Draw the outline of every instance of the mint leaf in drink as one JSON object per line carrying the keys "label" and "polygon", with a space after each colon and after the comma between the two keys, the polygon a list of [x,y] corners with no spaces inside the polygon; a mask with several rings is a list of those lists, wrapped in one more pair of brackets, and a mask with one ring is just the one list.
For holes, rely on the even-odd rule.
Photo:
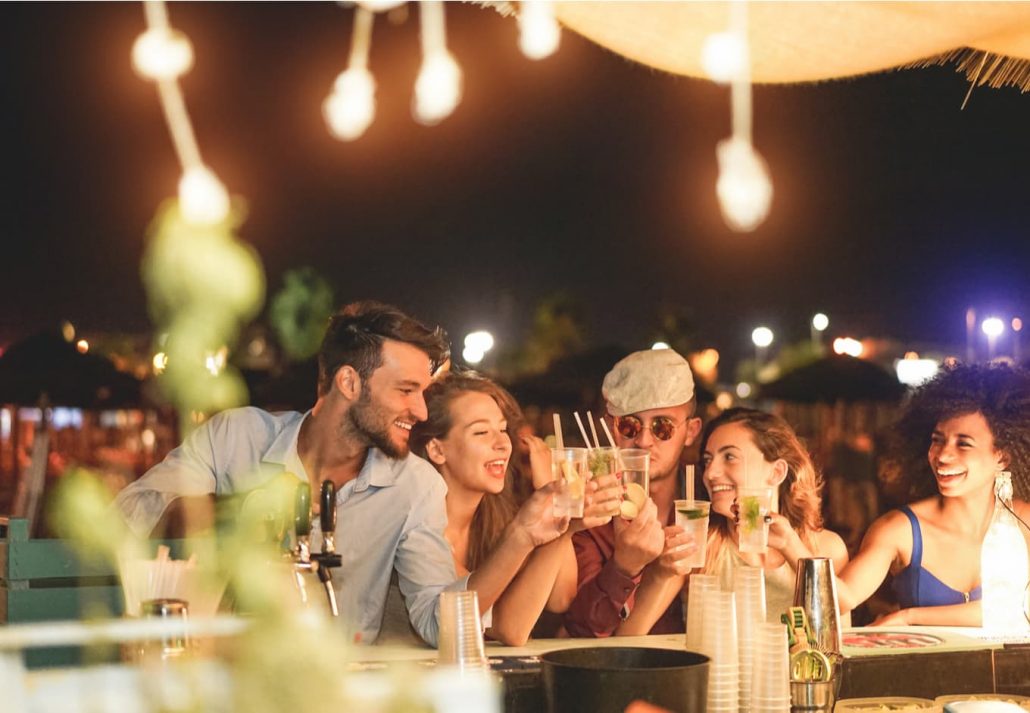
{"label": "mint leaf in drink", "polygon": [[609,474],[611,470],[610,466],[612,458],[609,453],[598,450],[593,450],[588,457],[588,467],[591,472],[592,476],[596,478],[605,475]]}
{"label": "mint leaf in drink", "polygon": [[747,529],[753,530],[758,529],[762,517],[760,501],[757,496],[746,496],[742,498],[740,510],[741,521]]}

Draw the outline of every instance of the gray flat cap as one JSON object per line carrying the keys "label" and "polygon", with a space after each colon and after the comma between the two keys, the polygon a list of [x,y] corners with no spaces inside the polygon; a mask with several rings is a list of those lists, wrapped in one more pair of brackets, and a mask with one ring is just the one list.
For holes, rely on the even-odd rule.
{"label": "gray flat cap", "polygon": [[685,404],[694,397],[694,379],[688,362],[679,354],[670,348],[634,352],[618,362],[604,378],[602,392],[608,406],[609,413],[614,416],[623,416],[648,410]]}

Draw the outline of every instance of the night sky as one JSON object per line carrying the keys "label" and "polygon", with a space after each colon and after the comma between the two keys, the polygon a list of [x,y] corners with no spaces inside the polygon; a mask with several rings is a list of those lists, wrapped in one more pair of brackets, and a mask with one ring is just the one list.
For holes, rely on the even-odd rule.
{"label": "night sky", "polygon": [[[814,310],[830,314],[832,332],[961,343],[967,305],[1008,315],[1030,313],[1030,98],[1013,89],[977,89],[965,111],[959,109],[968,85],[951,67],[905,71],[816,85],[755,89],[755,144],[769,162],[775,188],[773,215],[756,233],[739,235],[724,227],[714,197],[716,143],[729,134],[728,91],[705,81],[670,76],[636,65],[566,31],[558,55],[538,63],[526,59],[517,50],[515,22],[471,5],[447,5],[449,44],[465,73],[465,97],[455,114],[436,127],[421,127],[410,117],[411,92],[419,61],[416,12],[399,26],[377,19],[370,63],[379,85],[376,122],[357,143],[339,143],[325,129],[320,105],[348,57],[352,12],[333,3],[311,4],[172,4],[170,20],[193,40],[197,60],[182,84],[204,157],[233,192],[247,198],[251,210],[241,235],[260,252],[273,292],[286,269],[314,265],[333,283],[339,301],[370,297],[396,303],[457,336],[474,327],[490,327],[504,340],[518,339],[536,300],[561,289],[586,304],[593,342],[643,348],[661,304],[688,307],[706,343],[733,355],[747,352],[751,327],[764,322],[786,338],[802,338]],[[174,193],[179,171],[154,88],[133,74],[129,58],[132,42],[145,26],[140,3],[117,4],[6,4],[0,7],[0,90],[3,156],[0,342],[67,318],[86,330],[141,331],[149,327],[138,269],[146,226],[160,202]]]}

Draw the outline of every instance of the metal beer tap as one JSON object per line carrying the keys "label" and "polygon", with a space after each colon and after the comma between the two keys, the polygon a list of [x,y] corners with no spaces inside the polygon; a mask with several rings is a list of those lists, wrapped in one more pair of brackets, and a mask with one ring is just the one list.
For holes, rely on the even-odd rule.
{"label": "metal beer tap", "polygon": [[310,605],[309,596],[305,579],[305,575],[310,575],[317,566],[312,564],[310,552],[311,510],[311,491],[309,483],[299,483],[296,488],[294,503],[294,527],[296,543],[292,557],[293,561],[293,577],[299,593],[302,604],[306,607]]}
{"label": "metal beer tap", "polygon": [[[297,544],[292,554],[292,575],[302,603],[305,607],[321,608],[333,617],[338,617],[339,613],[330,568],[341,566],[341,556],[335,553],[334,541],[336,520],[335,499],[335,486],[330,480],[322,484],[320,495],[320,522],[323,538],[322,552],[315,554],[311,553],[310,537],[311,529],[311,489],[308,483],[299,484],[295,493],[294,525]],[[321,600],[313,591],[318,585],[314,584],[313,575],[317,575],[318,580],[325,592],[325,599]]]}
{"label": "metal beer tap", "polygon": [[322,551],[312,557],[317,563],[317,572],[320,580],[324,586],[333,617],[338,617],[339,613],[332,577],[332,568],[340,567],[342,563],[342,558],[335,550],[336,510],[336,487],[332,481],[328,480],[322,482],[320,493],[320,525],[322,533]]}

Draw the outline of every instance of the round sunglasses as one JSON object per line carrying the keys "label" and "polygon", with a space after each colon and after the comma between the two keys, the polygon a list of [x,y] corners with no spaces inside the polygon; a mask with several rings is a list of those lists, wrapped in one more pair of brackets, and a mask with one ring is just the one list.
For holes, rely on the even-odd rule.
{"label": "round sunglasses", "polygon": [[[628,440],[635,440],[643,431],[646,424],[637,416],[629,415],[615,417],[615,425],[619,434]],[[657,416],[650,420],[649,427],[652,434],[657,440],[667,441],[672,438],[677,427],[684,422],[679,422],[668,416]]]}

